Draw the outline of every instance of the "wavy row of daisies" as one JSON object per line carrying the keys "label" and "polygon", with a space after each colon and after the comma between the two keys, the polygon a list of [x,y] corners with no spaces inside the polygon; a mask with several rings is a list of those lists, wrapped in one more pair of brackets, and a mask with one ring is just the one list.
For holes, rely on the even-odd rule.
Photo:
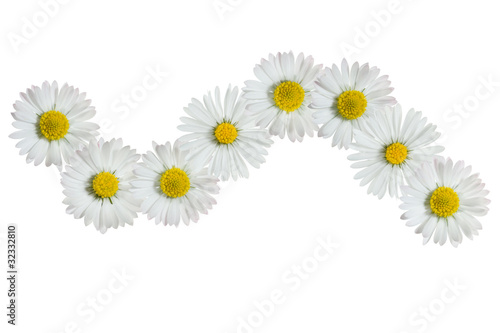
{"label": "wavy row of daisies", "polygon": [[422,112],[411,109],[405,113],[394,97],[389,96],[393,90],[387,75],[381,75],[378,68],[356,62],[350,67],[345,59],[337,66],[323,68],[314,64],[313,57],[286,53],[271,54],[253,69],[257,80],[246,81],[243,90],[229,86],[223,95],[218,87],[200,100],[192,98],[178,128],[187,133],[173,143],[158,144],[153,142],[152,149],[141,156],[119,139],[106,140],[97,139],[99,126],[89,121],[97,113],[84,93],[65,83],[60,89],[57,82],[47,83],[26,90],[14,104],[13,125],[17,130],[9,136],[20,140],[16,145],[28,163],[56,165],[60,171],[67,213],[104,233],[108,229],[132,224],[140,211],[159,224],[178,226],[181,220],[186,224],[198,221],[200,213],[206,214],[216,202],[213,196],[219,192],[218,182],[249,176],[249,166],[257,168],[263,163],[273,136],[301,142],[305,135],[331,138],[332,146],[352,150],[348,158],[359,171],[354,176],[372,194],[380,199],[387,195],[400,198],[403,220],[423,237],[424,244],[431,240],[442,245],[448,241],[455,247],[462,242],[463,235],[470,239],[482,228],[476,217],[487,214],[489,201],[481,179],[460,161],[455,163],[438,155],[445,149],[435,143],[439,136],[435,125],[428,123]]}

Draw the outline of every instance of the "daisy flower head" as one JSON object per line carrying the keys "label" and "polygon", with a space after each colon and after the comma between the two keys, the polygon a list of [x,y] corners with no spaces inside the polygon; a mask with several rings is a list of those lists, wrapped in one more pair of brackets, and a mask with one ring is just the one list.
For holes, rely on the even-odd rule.
{"label": "daisy flower head", "polygon": [[51,84],[45,80],[41,87],[33,86],[24,93],[20,93],[21,100],[15,102],[14,107],[16,111],[12,113],[14,119],[13,126],[18,130],[9,136],[14,139],[22,139],[15,146],[20,149],[20,155],[27,154],[26,161],[38,165],[45,159],[46,166],[55,165],[62,167],[62,157],[67,164],[70,156],[97,135],[98,125],[87,121],[95,115],[95,108],[91,105],[91,100],[85,99],[86,94],[79,92],[78,88],[65,84],[59,89],[56,80]]}
{"label": "daisy flower head", "polygon": [[207,214],[216,202],[211,195],[219,193],[218,181],[216,177],[209,175],[206,168],[199,164],[195,164],[186,160],[187,151],[179,150],[180,143],[178,139],[173,146],[168,142],[164,145],[159,145],[153,142],[153,151],[149,151],[142,156],[142,161],[134,171],[137,179],[132,182],[134,195],[143,201],[141,207],[142,212],[148,215],[148,219],[155,218],[156,224],[173,225],[178,226],[181,218],[187,226],[190,221],[197,222],[199,218],[199,213]]}
{"label": "daisy flower head", "polygon": [[349,148],[358,152],[348,156],[348,160],[357,161],[352,164],[352,168],[361,169],[353,178],[361,180],[361,187],[370,184],[367,191],[381,199],[388,192],[391,197],[399,197],[399,187],[404,184],[404,179],[412,176],[414,171],[420,167],[422,163],[431,162],[435,155],[443,151],[444,147],[432,144],[439,138],[440,133],[436,131],[437,125],[427,124],[427,118],[422,118],[422,112],[411,109],[403,119],[402,107],[398,104],[393,107],[388,107],[376,113],[362,126],[362,130],[354,129],[355,143],[350,144]]}
{"label": "daisy flower head", "polygon": [[311,92],[314,87],[313,83],[323,65],[315,65],[312,56],[305,58],[302,52],[295,58],[292,52],[286,53],[270,54],[268,60],[262,59],[260,64],[255,65],[254,72],[259,81],[251,80],[245,82],[243,97],[249,100],[247,109],[255,118],[257,125],[269,129],[270,134],[277,135],[283,139],[286,133],[289,139],[293,142],[297,140],[301,142],[305,134],[312,137],[319,127],[312,120],[312,111],[309,107],[311,99]]}
{"label": "daisy flower head", "polygon": [[187,160],[193,160],[193,163],[204,165],[209,161],[208,173],[221,178],[224,182],[231,177],[235,180],[239,177],[248,178],[249,174],[247,163],[258,169],[265,160],[264,155],[267,155],[266,147],[270,147],[273,142],[266,130],[256,127],[254,120],[245,114],[246,100],[239,97],[239,88],[229,86],[222,104],[219,87],[215,88],[215,100],[210,92],[203,99],[204,103],[194,98],[185,110],[190,117],[181,117],[182,125],[178,126],[179,129],[190,133],[181,137],[178,141],[186,141],[179,146],[182,151],[190,150],[186,156]]}
{"label": "daisy flower head", "polygon": [[485,196],[490,192],[484,189],[485,184],[478,178],[479,174],[471,174],[471,166],[464,167],[464,162],[460,161],[454,164],[452,160],[437,156],[432,163],[423,164],[421,168],[416,171],[415,176],[408,179],[408,185],[401,187],[403,195],[400,199],[404,202],[399,207],[407,211],[400,217],[404,220],[408,220],[406,225],[411,227],[417,226],[415,232],[423,235],[424,245],[433,237],[434,242],[443,245],[448,238],[455,248],[461,243],[463,238],[462,234],[472,240],[474,235],[478,235],[478,230],[482,229],[481,223],[475,217],[484,216],[488,211],[487,205],[491,202]]}
{"label": "daisy flower head", "polygon": [[101,233],[105,233],[108,228],[117,228],[126,224],[132,225],[137,213],[140,209],[140,201],[134,198],[130,190],[130,182],[134,178],[133,169],[140,156],[128,146],[123,146],[122,139],[105,141],[101,138],[97,143],[94,138],[90,141],[88,146],[75,152],[62,175],[61,182],[64,188],[63,192],[66,197],[62,203],[68,205],[66,212],[78,219],[83,217],[85,225],[93,224]]}
{"label": "daisy flower head", "polygon": [[347,149],[353,140],[353,131],[360,128],[360,124],[373,114],[375,110],[396,104],[395,97],[388,96],[393,90],[387,75],[379,76],[380,70],[376,67],[369,67],[368,63],[361,66],[356,62],[349,68],[347,61],[343,58],[340,70],[334,63],[331,68],[326,68],[314,84],[316,89],[312,92],[312,99],[311,108],[316,110],[313,114],[314,120],[319,124],[324,124],[318,131],[318,136],[326,138],[332,137],[332,146]]}

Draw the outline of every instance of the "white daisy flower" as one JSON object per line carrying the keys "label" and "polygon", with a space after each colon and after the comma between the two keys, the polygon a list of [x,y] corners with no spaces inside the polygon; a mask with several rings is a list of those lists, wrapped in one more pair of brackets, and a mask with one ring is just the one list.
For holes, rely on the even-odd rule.
{"label": "white daisy flower", "polygon": [[487,206],[491,201],[485,198],[489,191],[485,190],[478,173],[471,175],[471,166],[464,167],[464,161],[459,161],[454,165],[451,159],[446,160],[441,157],[436,157],[433,163],[427,163],[417,170],[415,176],[408,179],[408,185],[400,187],[403,193],[400,208],[407,211],[400,217],[404,220],[408,220],[406,226],[418,226],[414,232],[423,234],[423,243],[425,244],[433,237],[434,242],[443,245],[449,236],[451,244],[456,247],[462,242],[462,233],[472,240],[473,235],[478,235],[478,230],[483,228],[475,216],[483,216],[487,214],[488,210]]}
{"label": "white daisy flower", "polygon": [[370,184],[367,191],[381,199],[388,190],[390,197],[399,197],[399,187],[404,184],[404,179],[412,176],[414,170],[420,167],[422,163],[432,161],[435,155],[443,151],[445,147],[432,145],[441,135],[436,131],[437,125],[426,124],[427,118],[422,118],[422,112],[416,112],[413,108],[407,113],[403,122],[401,106],[399,104],[394,107],[388,107],[374,114],[369,120],[365,122],[362,131],[355,129],[355,143],[350,144],[349,148],[359,152],[348,156],[348,159],[356,162],[352,164],[352,168],[363,168],[353,178],[361,180],[361,187]]}
{"label": "white daisy flower", "polygon": [[216,201],[210,194],[218,194],[217,178],[208,174],[207,169],[186,160],[187,151],[182,152],[179,148],[180,143],[177,139],[173,146],[168,142],[164,145],[158,145],[153,141],[153,152],[149,151],[141,157],[143,161],[134,171],[137,177],[132,183],[134,195],[143,200],[141,207],[143,213],[147,213],[148,219],[155,218],[156,224],[173,225],[178,226],[181,218],[187,226],[190,220],[197,222],[199,218],[199,213],[207,214]]}
{"label": "white daisy flower", "polygon": [[368,117],[374,114],[375,110],[396,104],[395,97],[386,96],[393,91],[387,76],[378,76],[380,71],[377,67],[369,67],[368,63],[359,66],[358,61],[349,69],[347,61],[343,59],[340,70],[334,63],[331,68],[326,68],[315,83],[315,89],[312,93],[312,103],[310,107],[318,110],[313,113],[313,117],[318,124],[325,124],[319,129],[318,136],[326,138],[332,137],[332,146],[338,146],[339,149],[348,148],[353,139],[353,129],[360,129],[360,124]]}
{"label": "white daisy flower", "polygon": [[263,127],[269,127],[269,132],[273,135],[279,135],[280,139],[285,137],[285,132],[293,143],[296,139],[301,142],[305,134],[312,137],[319,127],[312,120],[312,111],[309,107],[312,91],[314,87],[313,83],[323,65],[314,65],[314,60],[310,55],[305,59],[303,53],[299,54],[296,60],[292,52],[275,55],[270,54],[268,60],[262,59],[260,64],[255,65],[254,72],[259,81],[250,80],[245,82],[246,87],[242,89],[244,92],[243,97],[249,100],[247,109],[255,118],[257,125]]}
{"label": "white daisy flower", "polygon": [[209,159],[208,173],[227,181],[231,176],[235,181],[238,177],[248,178],[249,172],[245,161],[254,167],[259,168],[260,164],[265,162],[263,155],[268,155],[264,147],[270,147],[273,141],[269,139],[268,131],[256,127],[254,121],[249,117],[245,115],[246,100],[238,97],[239,93],[238,88],[229,86],[222,105],[219,88],[215,88],[215,101],[210,92],[203,98],[204,104],[194,98],[185,110],[190,117],[180,117],[184,125],[177,126],[180,130],[192,133],[180,137],[178,141],[186,141],[180,146],[180,150],[190,150],[186,158],[194,163],[204,165]]}
{"label": "white daisy flower", "polygon": [[21,99],[15,102],[14,106],[15,112],[11,113],[14,119],[13,126],[19,130],[9,136],[14,139],[22,139],[15,146],[20,149],[20,155],[27,154],[26,161],[38,165],[45,159],[46,166],[53,164],[60,167],[62,163],[61,154],[67,164],[75,150],[79,149],[97,135],[98,125],[87,121],[95,115],[95,109],[91,105],[91,100],[85,99],[85,93],[79,93],[79,90],[65,84],[59,89],[56,80],[51,85],[46,80],[41,87],[33,86],[24,93],[20,93]]}
{"label": "white daisy flower", "polygon": [[123,147],[123,143],[121,139],[106,142],[101,138],[98,143],[92,138],[88,146],[76,152],[71,158],[70,164],[66,165],[66,171],[62,173],[62,183],[66,197],[63,202],[68,205],[66,212],[78,219],[83,217],[85,225],[93,223],[96,229],[103,233],[109,228],[117,228],[126,224],[132,225],[137,213],[140,209],[140,201],[134,198],[130,190],[130,181],[134,178],[133,169],[140,156],[128,146]]}

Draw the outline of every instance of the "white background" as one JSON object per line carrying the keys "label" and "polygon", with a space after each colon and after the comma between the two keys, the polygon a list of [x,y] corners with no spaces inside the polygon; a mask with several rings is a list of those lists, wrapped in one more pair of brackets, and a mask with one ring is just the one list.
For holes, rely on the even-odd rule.
{"label": "white background", "polygon": [[[49,0],[3,1],[0,10],[2,59],[0,84],[2,173],[1,268],[6,271],[5,231],[9,222],[18,224],[18,327],[6,325],[7,280],[0,279],[1,332],[237,332],[242,320],[253,323],[239,332],[499,332],[500,301],[498,258],[500,247],[497,203],[499,190],[498,161],[500,85],[487,88],[481,80],[500,82],[498,35],[500,25],[495,1],[483,0],[468,2],[424,0],[329,1],[220,0],[228,9],[219,16],[212,0],[184,1],[123,1],[72,0],[51,8],[53,15],[45,23],[42,5]],[[151,148],[151,140],[161,143],[179,138],[179,118],[192,97],[199,98],[216,86],[241,85],[253,76],[253,66],[270,53],[291,50],[314,56],[316,62],[328,67],[344,58],[377,66],[392,80],[394,94],[405,110],[413,107],[420,110],[446,134],[441,141],[447,147],[443,154],[472,165],[491,192],[490,214],[481,219],[484,228],[473,242],[467,239],[457,248],[432,244],[422,246],[422,237],[403,224],[398,200],[369,196],[353,177],[346,151],[330,148],[330,140],[306,138],[302,144],[276,139],[262,168],[252,169],[250,179],[224,183],[216,206],[195,225],[174,227],[157,226],[142,214],[133,225],[103,234],[66,214],[58,169],[27,164],[7,135],[14,131],[10,112],[21,91],[46,80],[70,83],[86,92],[97,110],[96,122],[104,123],[103,138],[121,137],[141,154]],[[138,90],[151,68],[169,74],[136,105],[123,109],[122,96]],[[320,238],[337,240],[341,246],[314,268],[313,254]],[[9,39],[21,36],[26,20],[40,27],[15,48]],[[255,302],[267,304],[272,292],[282,291],[281,302],[259,314]],[[291,268],[304,262],[312,273],[291,282]],[[113,276],[123,270],[131,279],[121,284]],[[346,54],[340,45],[356,47],[356,53]],[[386,13],[381,22],[376,24],[374,13]],[[454,112],[453,107],[466,105],[463,113]],[[96,297],[99,311],[88,305]],[[452,292],[449,283],[465,288]],[[368,29],[368,38],[360,35]]]}

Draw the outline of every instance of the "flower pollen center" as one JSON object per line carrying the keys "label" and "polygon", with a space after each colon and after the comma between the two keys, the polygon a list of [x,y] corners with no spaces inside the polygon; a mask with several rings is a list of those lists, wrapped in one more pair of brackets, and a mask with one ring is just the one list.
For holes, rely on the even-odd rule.
{"label": "flower pollen center", "polygon": [[49,141],[58,140],[62,138],[67,134],[69,127],[69,122],[66,116],[62,113],[58,111],[53,110],[45,112],[41,115],[39,123],[39,127],[41,132]]}
{"label": "flower pollen center", "polygon": [[115,195],[118,190],[119,181],[117,177],[111,173],[107,172],[101,172],[94,177],[92,184],[93,189],[96,195],[101,198],[109,198]]}
{"label": "flower pollen center", "polygon": [[160,180],[160,187],[164,194],[172,198],[182,197],[189,191],[190,187],[190,182],[189,178],[185,172],[178,168],[174,167],[164,172]]}
{"label": "flower pollen center", "polygon": [[274,101],[277,107],[282,110],[288,112],[292,112],[298,109],[302,105],[305,96],[305,92],[301,85],[295,82],[291,81],[285,81],[278,85],[274,91]]}
{"label": "flower pollen center", "polygon": [[430,205],[432,212],[441,217],[446,218],[453,215],[458,210],[459,206],[459,198],[457,193],[452,189],[448,187],[443,186],[436,188],[433,193],[430,200]]}
{"label": "flower pollen center", "polygon": [[350,91],[345,91],[338,97],[337,102],[337,107],[339,112],[345,119],[352,120],[356,119],[363,115],[366,110],[367,105],[367,101],[365,96],[362,92],[354,90],[348,90]]}
{"label": "flower pollen center", "polygon": [[217,126],[214,132],[214,134],[219,143],[224,144],[229,144],[234,142],[238,135],[238,133],[234,125],[231,124],[226,122],[223,122]]}
{"label": "flower pollen center", "polygon": [[406,146],[398,142],[397,142],[388,146],[386,149],[385,157],[388,162],[394,165],[398,165],[404,162],[407,157],[408,151]]}

